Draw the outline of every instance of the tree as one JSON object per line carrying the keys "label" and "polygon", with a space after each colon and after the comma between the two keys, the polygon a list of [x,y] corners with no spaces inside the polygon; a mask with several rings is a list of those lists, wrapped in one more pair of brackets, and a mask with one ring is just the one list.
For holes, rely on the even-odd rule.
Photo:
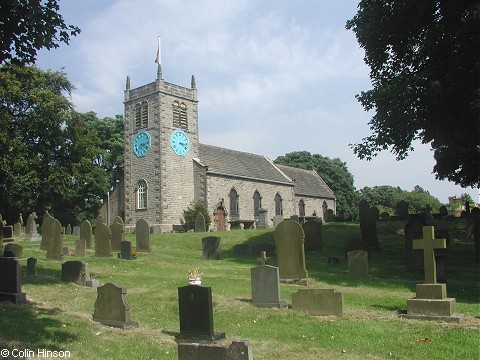
{"label": "tree", "polygon": [[274,163],[310,170],[314,169],[322,178],[332,190],[336,196],[337,208],[337,215],[345,219],[350,219],[356,216],[356,197],[353,176],[348,170],[346,164],[339,159],[331,159],[318,154],[312,154],[306,151],[293,152],[277,158]]}
{"label": "tree", "polygon": [[350,144],[358,158],[370,160],[380,151],[388,149],[396,155],[397,160],[404,159],[413,148],[411,143],[416,140],[431,145],[436,163],[433,169],[437,179],[447,179],[463,186],[480,186],[480,129],[478,125],[480,102],[479,80],[480,76],[480,8],[476,0],[441,1],[437,0],[414,1],[396,0],[361,0],[357,14],[345,26],[354,31],[360,45],[365,51],[365,62],[371,68],[370,77],[374,88],[355,96],[366,110],[375,110],[375,114],[369,122],[373,134],[367,137],[359,144]]}
{"label": "tree", "polygon": [[58,0],[51,0],[35,1],[28,0],[24,1],[14,0],[2,0],[0,3],[0,12],[2,16],[0,23],[0,65],[9,62],[20,64],[33,64],[36,60],[37,51],[43,48],[50,49],[58,47],[60,42],[68,44],[71,37],[80,33],[80,29],[75,26],[65,24],[63,17],[59,13],[59,9]]}

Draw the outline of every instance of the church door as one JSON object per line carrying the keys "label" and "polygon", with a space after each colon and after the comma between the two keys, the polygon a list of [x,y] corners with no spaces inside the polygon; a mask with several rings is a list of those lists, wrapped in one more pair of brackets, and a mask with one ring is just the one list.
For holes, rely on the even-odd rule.
{"label": "church door", "polygon": [[225,231],[225,212],[223,208],[222,207],[218,207],[216,212],[217,224],[217,231]]}

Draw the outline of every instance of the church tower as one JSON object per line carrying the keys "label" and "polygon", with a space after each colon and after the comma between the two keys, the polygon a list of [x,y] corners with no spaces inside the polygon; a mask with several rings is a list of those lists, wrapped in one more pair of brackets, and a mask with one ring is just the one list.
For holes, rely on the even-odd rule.
{"label": "church tower", "polygon": [[169,83],[163,80],[161,65],[158,65],[156,81],[130,90],[130,80],[128,76],[124,96],[124,135],[125,139],[124,162],[125,226],[134,227],[139,219],[143,218],[151,225],[160,225],[162,232],[171,231],[174,224],[180,224],[183,212],[194,199],[194,158],[199,158],[198,115],[198,105],[195,79],[192,75],[191,89]]}

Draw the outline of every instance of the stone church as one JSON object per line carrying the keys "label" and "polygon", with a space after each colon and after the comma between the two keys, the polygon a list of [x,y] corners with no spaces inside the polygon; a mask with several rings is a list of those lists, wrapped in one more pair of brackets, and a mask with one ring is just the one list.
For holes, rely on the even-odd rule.
{"label": "stone church", "polygon": [[295,215],[301,217],[317,216],[324,218],[328,210],[335,212],[336,200],[333,192],[316,172],[275,164],[264,156],[199,143],[197,90],[194,75],[191,80],[191,87],[187,88],[164,81],[161,65],[158,65],[157,79],[153,82],[131,90],[128,76],[124,96],[124,179],[110,196],[100,211],[108,221],[118,215],[123,218],[126,227],[133,227],[141,217],[158,231],[167,232],[184,223],[183,212],[194,202],[203,201],[212,217],[211,230],[227,230],[230,224],[257,220],[260,212],[267,218],[269,227],[273,225],[273,217],[279,215],[288,218]]}

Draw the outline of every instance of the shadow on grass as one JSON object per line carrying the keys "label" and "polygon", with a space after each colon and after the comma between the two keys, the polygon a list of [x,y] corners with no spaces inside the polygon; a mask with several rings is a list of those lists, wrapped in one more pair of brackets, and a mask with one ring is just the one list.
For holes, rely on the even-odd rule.
{"label": "shadow on grass", "polygon": [[18,305],[5,302],[0,302],[0,327],[2,331],[0,335],[0,343],[5,346],[8,350],[19,349],[30,349],[36,351],[36,349],[45,349],[53,351],[67,350],[67,345],[77,338],[74,334],[62,326],[62,323],[54,317],[61,312],[56,309],[48,309],[37,307],[35,303],[29,303],[22,305]]}
{"label": "shadow on grass", "polygon": [[27,271],[26,266],[22,266],[22,284],[43,285],[55,284],[61,282],[61,269],[54,269],[39,267],[37,269],[37,275],[26,275]]}

